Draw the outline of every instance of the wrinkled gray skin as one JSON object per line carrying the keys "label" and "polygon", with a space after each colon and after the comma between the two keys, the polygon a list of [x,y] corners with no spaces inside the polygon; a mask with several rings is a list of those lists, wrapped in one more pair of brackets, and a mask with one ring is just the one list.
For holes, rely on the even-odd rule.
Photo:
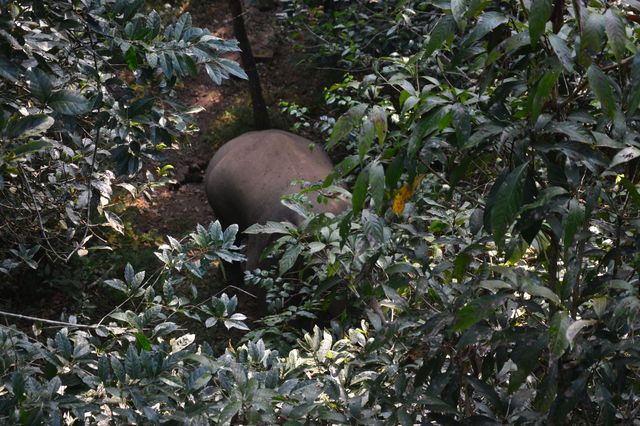
{"label": "wrinkled gray skin", "polygon": [[[290,182],[300,179],[312,182],[322,181],[332,170],[332,164],[326,153],[318,146],[310,150],[311,141],[279,129],[246,133],[228,142],[219,149],[209,163],[205,179],[205,187],[208,200],[217,217],[224,227],[237,223],[242,231],[254,223],[264,223],[268,221],[288,221],[296,225],[300,224],[303,218],[283,205],[280,200],[283,195],[298,192],[300,188]],[[258,267],[260,254],[269,242],[270,235],[249,235],[246,244],[247,263],[246,268],[250,270]],[[336,214],[344,210],[348,205],[344,200],[332,199],[326,204],[318,204],[315,200],[315,196],[310,197],[315,212],[330,212]]]}

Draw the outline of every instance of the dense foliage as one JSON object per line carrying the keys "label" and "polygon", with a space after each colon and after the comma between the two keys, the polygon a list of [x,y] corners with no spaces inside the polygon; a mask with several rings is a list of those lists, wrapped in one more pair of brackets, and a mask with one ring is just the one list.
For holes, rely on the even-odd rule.
{"label": "dense foliage", "polygon": [[139,174],[143,158],[159,159],[164,152],[196,129],[190,117],[196,110],[184,107],[171,95],[177,81],[196,74],[198,64],[203,64],[216,84],[231,75],[246,76],[236,63],[222,57],[226,52],[237,51],[236,43],[219,39],[206,30],[192,27],[190,14],[181,15],[173,25],[163,26],[160,13],[144,10],[142,1],[98,1],[78,2],[56,1],[0,1],[0,182],[2,229],[0,236],[0,272],[7,273],[21,264],[36,268],[39,261],[69,260],[74,253],[82,255],[98,246],[87,242],[94,236],[101,237],[97,225],[108,226],[121,233],[123,221],[109,207],[115,191],[123,189],[135,194],[167,179],[167,169],[162,169],[138,179],[139,187],[120,178]]}
{"label": "dense foliage", "polygon": [[[181,314],[209,326],[246,327],[234,299],[223,296],[199,304],[191,284],[214,259],[239,260],[233,227],[223,233],[218,224],[200,229],[183,243],[172,239],[158,254],[165,268],[148,278],[128,267],[124,281],[107,281],[128,299],[97,325],[81,327],[71,324],[43,343],[11,328],[2,328],[0,415],[14,422],[79,418],[91,421],[227,423],[544,424],[629,424],[640,416],[640,353],[634,337],[640,326],[638,283],[640,263],[638,169],[639,145],[640,55],[637,51],[639,2],[537,0],[512,2],[474,0],[334,2],[331,10],[303,1],[288,2],[295,24],[312,27],[313,33],[343,65],[365,70],[328,89],[326,99],[340,114],[326,143],[348,153],[332,177],[285,202],[309,219],[300,229],[274,222],[250,229],[280,236],[271,250],[274,268],[247,273],[247,281],[264,286],[272,313],[244,344],[220,354],[177,325]],[[333,196],[342,180],[351,190],[352,210],[335,219],[306,211],[304,196]],[[329,329],[313,328],[299,340],[292,327],[316,313],[342,311]]]}

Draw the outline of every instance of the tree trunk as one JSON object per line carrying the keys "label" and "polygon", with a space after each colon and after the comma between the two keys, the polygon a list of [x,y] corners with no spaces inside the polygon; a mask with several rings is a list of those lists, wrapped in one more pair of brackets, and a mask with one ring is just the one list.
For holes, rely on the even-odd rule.
{"label": "tree trunk", "polygon": [[254,57],[251,48],[244,24],[242,0],[228,0],[229,5],[233,19],[233,24],[235,35],[241,49],[241,59],[243,67],[248,76],[249,89],[252,101],[254,124],[257,130],[262,130],[270,128],[268,113],[263,95]]}

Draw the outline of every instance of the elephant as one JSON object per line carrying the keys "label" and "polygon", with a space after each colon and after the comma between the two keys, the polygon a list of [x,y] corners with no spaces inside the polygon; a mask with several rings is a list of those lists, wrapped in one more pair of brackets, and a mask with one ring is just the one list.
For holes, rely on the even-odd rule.
{"label": "elephant", "polygon": [[[323,181],[333,170],[332,162],[324,150],[302,137],[282,130],[265,130],[245,133],[229,141],[218,150],[209,162],[205,177],[205,190],[209,203],[221,224],[225,227],[235,223],[242,231],[253,224],[271,221],[287,221],[299,226],[304,218],[281,203],[282,196],[300,191],[299,185],[293,185],[292,181],[300,180],[310,182]],[[251,271],[260,265],[260,255],[270,242],[270,235],[260,234],[248,236],[246,243],[247,262],[245,268]],[[339,214],[350,205],[344,200],[331,197],[327,203],[318,203],[314,196],[309,198],[314,212]]]}

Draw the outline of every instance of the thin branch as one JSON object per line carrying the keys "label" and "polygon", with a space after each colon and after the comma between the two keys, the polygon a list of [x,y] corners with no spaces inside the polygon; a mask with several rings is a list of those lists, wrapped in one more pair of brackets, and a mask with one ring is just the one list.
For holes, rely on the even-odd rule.
{"label": "thin branch", "polygon": [[41,322],[43,323],[68,327],[66,326],[81,328],[93,329],[97,329],[100,325],[91,325],[75,324],[67,322],[52,320],[24,315],[7,312],[3,311],[0,311],[0,315],[7,317],[11,317],[20,319],[25,320]]}

